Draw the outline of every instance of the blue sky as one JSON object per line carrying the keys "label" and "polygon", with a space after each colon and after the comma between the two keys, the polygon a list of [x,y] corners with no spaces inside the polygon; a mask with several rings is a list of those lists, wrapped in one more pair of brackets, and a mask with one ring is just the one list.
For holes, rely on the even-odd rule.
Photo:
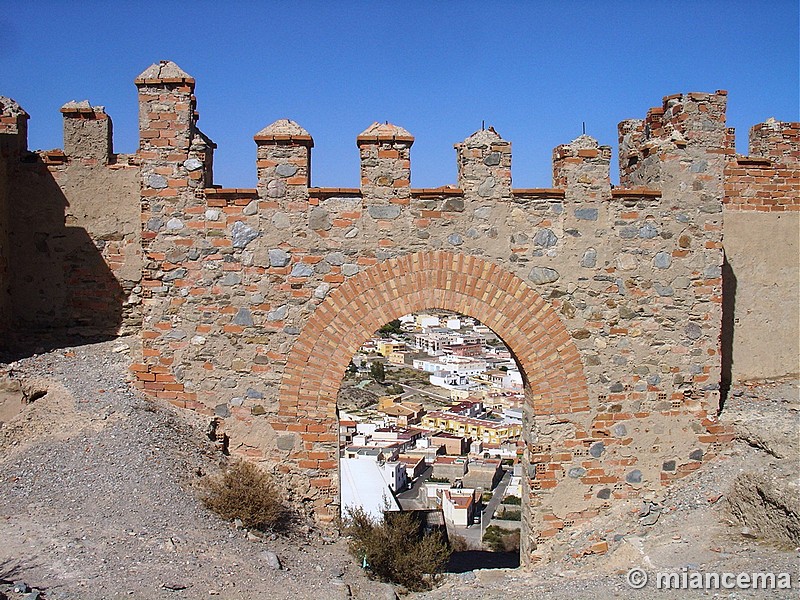
{"label": "blue sky", "polygon": [[547,187],[551,185],[551,150],[579,135],[584,121],[588,133],[616,149],[616,124],[623,119],[641,117],[665,95],[685,91],[729,90],[728,125],[737,128],[737,150],[746,152],[747,128],[769,117],[798,121],[798,2],[738,0],[534,1],[429,1],[175,2],[55,2],[43,1],[7,2],[0,21],[0,94],[14,98],[31,114],[29,147],[47,149],[62,146],[60,105],[75,98],[106,106],[114,122],[116,151],[133,152],[138,142],[135,75],[160,59],[171,59],[196,78],[200,128],[216,142],[215,180],[226,187],[255,186],[255,132],[275,119],[288,117],[300,122],[314,137],[312,185],[331,187],[358,187],[357,134],[377,119],[401,125],[417,137],[412,152],[412,186],[425,188],[456,182],[454,144],[480,128],[482,119],[513,143],[513,187]]}

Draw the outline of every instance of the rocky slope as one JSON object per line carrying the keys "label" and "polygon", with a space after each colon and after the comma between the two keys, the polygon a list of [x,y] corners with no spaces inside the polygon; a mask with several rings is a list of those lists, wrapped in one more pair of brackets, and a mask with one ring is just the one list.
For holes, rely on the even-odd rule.
{"label": "rocky slope", "polygon": [[[55,351],[0,365],[0,581],[0,598],[23,598],[12,586],[16,580],[43,591],[42,598],[76,599],[113,598],[172,599],[219,598],[393,598],[392,588],[368,580],[347,555],[344,541],[325,538],[301,523],[289,537],[258,537],[221,520],[204,508],[197,498],[197,484],[203,475],[218,470],[221,457],[205,434],[206,421],[142,397],[125,382],[130,338]],[[419,596],[427,598],[565,598],[608,596],[647,598],[660,595],[651,586],[636,592],[625,584],[625,573],[634,566],[647,570],[786,571],[798,579],[798,390],[797,381],[735,389],[722,418],[735,425],[740,437],[712,464],[644,504],[620,504],[587,527],[569,532],[559,543],[556,559],[527,573],[517,570],[489,570],[447,575],[441,588]],[[587,554],[601,532],[613,541],[604,555]],[[720,597],[749,597],[750,592],[718,590]],[[770,598],[796,597],[797,590],[770,594]],[[705,592],[687,592],[680,597],[706,597]]]}

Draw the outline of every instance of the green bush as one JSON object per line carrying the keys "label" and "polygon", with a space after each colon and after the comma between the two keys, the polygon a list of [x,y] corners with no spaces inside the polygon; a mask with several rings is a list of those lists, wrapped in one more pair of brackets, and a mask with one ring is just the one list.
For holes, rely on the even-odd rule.
{"label": "green bush", "polygon": [[399,319],[394,320],[389,322],[378,329],[378,332],[383,335],[397,334],[398,335],[402,333],[401,323]]}
{"label": "green bush", "polygon": [[452,551],[441,531],[426,533],[422,523],[410,512],[387,512],[379,522],[375,520],[360,507],[355,509],[347,508],[343,520],[343,533],[350,538],[348,544],[350,552],[360,564],[366,564],[371,573],[379,579],[401,585],[413,591],[430,589],[448,562]]}
{"label": "green bush", "polygon": [[376,382],[381,383],[385,380],[385,368],[383,363],[379,361],[375,361],[370,364],[370,375]]}
{"label": "green bush", "polygon": [[518,551],[520,547],[520,530],[508,530],[491,524],[484,533],[483,542],[494,552],[507,552]]}
{"label": "green bush", "polygon": [[240,519],[245,528],[264,531],[285,529],[289,514],[278,489],[270,475],[249,461],[238,461],[231,464],[220,474],[206,478],[204,494],[201,498],[206,506],[227,520]]}
{"label": "green bush", "polygon": [[486,504],[490,502],[493,496],[493,493],[489,491],[485,491],[482,495],[481,500],[483,504]]}
{"label": "green bush", "polygon": [[502,504],[512,505],[516,505],[517,506],[521,505],[522,501],[520,497],[514,495],[510,495],[508,496],[502,500]]}
{"label": "green bush", "polygon": [[510,510],[505,508],[495,517],[502,520],[515,521],[521,521],[521,510]]}

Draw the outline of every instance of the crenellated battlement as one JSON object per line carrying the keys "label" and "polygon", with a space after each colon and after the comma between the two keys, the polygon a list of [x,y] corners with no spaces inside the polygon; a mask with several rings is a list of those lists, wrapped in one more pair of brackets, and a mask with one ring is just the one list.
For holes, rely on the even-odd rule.
{"label": "crenellated battlement", "polygon": [[800,122],[783,122],[771,118],[762,123],[757,124],[750,128],[749,137],[749,152],[751,156],[768,158],[779,163],[795,163],[800,162]]}
{"label": "crenellated battlement", "polygon": [[749,132],[749,156],[737,156],[726,164],[725,173],[725,194],[723,201],[728,210],[759,212],[764,213],[771,212],[780,213],[800,210],[800,195],[797,188],[800,183],[800,122],[784,122],[769,119],[763,123],[753,126]]}
{"label": "crenellated battlement", "polygon": [[9,97],[0,96],[0,155],[7,156],[12,155],[19,156],[27,151],[27,124],[29,117],[28,113],[15,101]]}
{"label": "crenellated battlement", "polygon": [[719,90],[712,94],[693,92],[672,95],[664,97],[659,117],[652,108],[645,123],[650,125],[652,116],[653,138],[661,136],[668,136],[679,146],[683,143],[714,149],[724,148],[724,139],[727,103],[727,91]]}
{"label": "crenellated battlement", "polygon": [[556,147],[553,152],[553,182],[555,187],[561,187],[567,189],[567,196],[586,201],[609,199],[611,187],[610,178],[610,170],[611,148],[607,146],[600,146],[597,140],[586,135],[582,135],[570,143]]}
{"label": "crenellated battlement", "polygon": [[[652,187],[652,180],[659,178],[659,167],[671,156],[705,147],[711,153],[733,155],[733,137],[725,125],[727,91],[719,90],[714,93],[687,92],[663,97],[661,106],[649,109],[645,118],[624,121],[619,124],[620,187]],[[213,188],[213,151],[217,146],[197,128],[198,118],[195,79],[171,61],[161,61],[150,66],[134,80],[139,92],[140,145],[137,154],[146,172],[151,161],[176,162],[180,155],[184,161],[195,158],[203,168],[173,175],[195,180],[198,188]],[[311,150],[314,145],[312,135],[292,120],[281,119],[256,133],[258,188],[263,198],[293,198],[307,202],[311,183]],[[361,160],[361,191],[368,203],[410,204],[412,134],[398,125],[376,122],[355,137]],[[476,132],[454,146],[457,153],[457,179],[455,186],[468,198],[512,201],[511,144],[490,127]],[[553,152],[553,188],[566,190],[566,198],[587,197],[611,200],[609,171],[611,148],[583,135],[570,143],[557,146]],[[66,103],[62,109],[65,121],[65,156],[108,164],[113,156],[112,121],[102,107],[93,107],[87,101]],[[752,155],[783,154],[797,156],[797,130],[786,124],[766,123],[754,126],[751,132]],[[20,119],[5,114],[5,126],[24,127],[25,115]]]}
{"label": "crenellated battlement", "polygon": [[113,143],[112,122],[103,106],[91,106],[88,99],[80,102],[74,101],[66,103],[60,110],[64,118],[64,152],[67,157],[81,159],[88,164],[108,164],[113,156]]}
{"label": "crenellated battlement", "polygon": [[694,92],[664,96],[661,106],[649,109],[645,118],[621,121],[618,126],[620,182],[622,186],[637,185],[647,180],[661,178],[660,165],[673,156],[690,156],[699,152],[729,156],[736,154],[732,133],[726,126],[727,91],[719,90],[713,94]]}

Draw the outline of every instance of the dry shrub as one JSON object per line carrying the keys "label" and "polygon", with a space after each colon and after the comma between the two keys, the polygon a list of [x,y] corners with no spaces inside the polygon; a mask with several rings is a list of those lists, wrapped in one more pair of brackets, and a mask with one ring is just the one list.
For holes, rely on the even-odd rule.
{"label": "dry shrub", "polygon": [[449,537],[450,546],[453,552],[464,552],[469,551],[473,549],[469,541],[465,537],[455,534],[451,534]]}
{"label": "dry shrub", "polygon": [[221,473],[205,479],[205,493],[202,498],[205,505],[227,520],[240,519],[245,528],[263,531],[285,529],[288,518],[288,512],[280,492],[270,475],[249,461],[238,461],[231,464]]}
{"label": "dry shrub", "polygon": [[448,562],[451,552],[444,535],[441,531],[425,532],[423,525],[412,512],[387,512],[382,520],[376,521],[361,508],[352,509],[348,508],[343,520],[343,532],[350,537],[349,548],[352,555],[362,564],[366,563],[369,570],[379,579],[401,585],[413,591],[430,589]]}
{"label": "dry shrub", "polygon": [[488,545],[491,551],[496,552],[517,552],[520,548],[520,530],[510,530],[493,525],[490,525],[484,533],[483,542]]}

